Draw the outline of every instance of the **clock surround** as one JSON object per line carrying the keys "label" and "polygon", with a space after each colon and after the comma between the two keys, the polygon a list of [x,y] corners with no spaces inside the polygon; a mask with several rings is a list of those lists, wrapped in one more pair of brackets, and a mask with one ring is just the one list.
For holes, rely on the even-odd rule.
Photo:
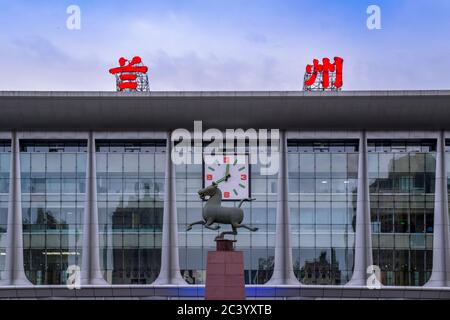
{"label": "clock surround", "polygon": [[[238,153],[234,154],[224,154],[222,162],[216,162],[212,164],[207,164],[204,160],[202,167],[202,180],[203,189],[214,182],[218,183],[223,193],[222,197],[222,201],[239,201],[243,199],[251,198],[251,181],[249,157],[248,153]],[[237,163],[239,156],[244,156],[245,163]],[[230,176],[226,178],[226,166],[229,165],[229,172]],[[234,157],[234,161],[231,161],[230,157]]]}

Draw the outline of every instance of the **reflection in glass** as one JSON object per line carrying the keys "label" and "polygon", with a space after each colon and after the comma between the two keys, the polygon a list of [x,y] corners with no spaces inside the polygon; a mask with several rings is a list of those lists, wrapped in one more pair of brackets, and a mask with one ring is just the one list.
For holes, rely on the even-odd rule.
{"label": "reflection in glass", "polygon": [[99,221],[100,245],[100,262],[104,277],[110,284],[148,284],[153,282],[160,273],[161,257],[164,185],[165,141],[103,141],[96,141],[97,181],[97,194]]}
{"label": "reflection in glass", "polygon": [[[274,265],[274,254],[276,210],[277,175],[261,175],[259,165],[250,165],[251,187],[252,197],[257,199],[251,203],[247,202],[242,205],[244,212],[244,223],[260,228],[256,233],[243,229],[238,229],[237,244],[237,249],[244,251],[244,275],[246,284],[264,284],[272,277]],[[197,226],[188,232],[185,231],[187,223],[200,220],[204,203],[198,196],[197,191],[203,187],[202,164],[176,165],[176,179],[178,223],[179,255],[181,274],[188,284],[204,284],[206,274],[205,270],[206,266],[207,252],[215,249],[214,239],[220,232],[231,227],[222,225],[220,231],[213,231]],[[222,202],[222,206],[238,206],[238,201]]]}
{"label": "reflection in glass", "polygon": [[288,140],[289,191],[290,219],[292,236],[293,264],[294,272],[299,281],[305,284],[335,285],[344,284],[349,281],[353,273],[354,242],[357,182],[358,146],[358,140],[339,141],[335,140],[316,141],[300,140]]}
{"label": "reflection in glass", "polygon": [[381,268],[381,280],[384,285],[409,286],[422,286],[429,279],[432,269],[432,252],[435,174],[435,148],[436,144],[434,140],[368,140],[368,166],[373,249],[373,262]]}
{"label": "reflection in glass", "polygon": [[[446,166],[447,186],[448,197],[447,200],[450,200],[450,139],[446,139],[448,140],[445,140],[445,159],[444,157]],[[427,223],[426,222],[425,227],[427,229],[433,227],[431,226]],[[449,216],[450,214],[450,205],[449,207]]]}
{"label": "reflection in glass", "polygon": [[6,254],[6,246],[8,210],[9,196],[10,165],[11,154],[10,141],[0,141],[0,280],[4,279],[5,264]]}
{"label": "reflection in glass", "polygon": [[67,279],[66,271],[69,265],[77,265],[81,267],[81,255],[86,171],[86,141],[41,141],[21,140],[20,145],[20,158],[22,199],[24,260],[24,267],[26,275],[33,284],[65,284]]}

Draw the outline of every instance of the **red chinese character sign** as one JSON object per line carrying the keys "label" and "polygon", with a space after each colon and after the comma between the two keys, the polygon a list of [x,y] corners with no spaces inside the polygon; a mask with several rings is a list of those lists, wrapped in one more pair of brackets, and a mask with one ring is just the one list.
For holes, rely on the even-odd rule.
{"label": "red chinese character sign", "polygon": [[128,60],[123,57],[118,60],[120,67],[112,68],[108,71],[112,74],[116,76],[116,85],[117,91],[149,91],[148,77],[147,75],[148,67],[143,64],[141,58],[138,56],[134,56],[131,61]]}
{"label": "red chinese character sign", "polygon": [[307,65],[305,74],[304,78],[304,82],[303,91],[337,91],[341,90],[343,83],[343,59],[339,57],[334,57],[334,63],[331,63],[329,58],[322,58],[322,64],[320,64],[318,59],[313,59],[313,65]]}

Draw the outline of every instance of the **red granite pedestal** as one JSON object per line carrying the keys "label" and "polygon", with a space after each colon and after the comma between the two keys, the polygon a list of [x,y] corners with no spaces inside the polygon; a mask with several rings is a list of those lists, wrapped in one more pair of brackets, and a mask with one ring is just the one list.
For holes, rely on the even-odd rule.
{"label": "red granite pedestal", "polygon": [[216,241],[216,251],[208,251],[207,260],[205,290],[205,300],[245,300],[245,287],[244,274],[243,251],[234,251],[233,240],[218,239]]}

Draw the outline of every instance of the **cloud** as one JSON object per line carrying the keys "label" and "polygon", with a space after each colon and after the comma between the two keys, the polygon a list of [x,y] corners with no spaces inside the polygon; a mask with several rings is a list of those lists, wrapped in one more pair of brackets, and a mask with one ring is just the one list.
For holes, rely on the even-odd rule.
{"label": "cloud", "polygon": [[26,36],[21,38],[16,38],[11,41],[11,43],[14,48],[16,52],[20,52],[22,58],[27,60],[22,60],[22,62],[30,60],[46,65],[50,64],[52,67],[56,64],[67,63],[67,60],[71,59],[69,55],[66,54],[47,39],[41,36],[37,35],[30,36]]}
{"label": "cloud", "polygon": [[251,42],[253,43],[260,44],[264,44],[268,42],[268,40],[266,36],[262,34],[258,33],[249,33],[251,34],[247,34],[246,39]]}
{"label": "cloud", "polygon": [[274,58],[269,56],[263,57],[259,57],[251,63],[238,57],[235,58],[231,57],[221,58],[213,55],[204,57],[195,52],[191,52],[178,56],[173,56],[164,51],[159,51],[148,56],[150,65],[155,66],[149,71],[150,81],[150,86],[155,90],[270,90],[274,88],[273,81],[278,79],[280,84],[277,88],[282,91],[283,80],[279,72],[279,62]]}
{"label": "cloud", "polygon": [[[252,19],[239,21],[246,13],[239,11],[239,17],[233,19],[233,12],[215,13],[216,20],[211,19],[207,12],[197,13],[187,9],[177,10],[170,6],[169,10],[148,9],[137,12],[139,6],[130,7],[125,13],[113,9],[104,14],[99,7],[82,7],[82,30],[76,31],[56,28],[57,22],[36,19],[24,21],[19,32],[12,26],[0,36],[0,59],[4,62],[3,73],[9,75],[0,77],[0,90],[114,90],[114,77],[108,74],[108,69],[116,65],[120,56],[131,57],[138,54],[149,67],[150,86],[152,90],[301,90],[305,65],[312,62],[313,58],[331,57],[338,55],[344,58],[344,85],[346,90],[450,88],[450,64],[447,57],[450,53],[450,44],[440,41],[449,34],[448,21],[422,22],[421,29],[408,20],[418,16],[418,6],[399,6],[405,15],[395,20],[399,13],[393,9],[383,9],[383,30],[370,32],[365,27],[365,8],[359,12],[345,12],[345,17],[358,17],[359,22],[349,21],[343,28],[323,27],[323,21],[319,19],[320,4],[316,10],[301,12],[296,15],[277,17],[271,16],[270,6],[265,8],[266,12],[251,15]],[[332,8],[334,13],[329,26],[334,26],[343,19],[343,15]],[[432,33],[421,30],[430,25],[442,26]],[[64,27],[66,15],[63,9],[58,18]],[[311,11],[315,18],[307,20]]]}
{"label": "cloud", "polygon": [[97,90],[105,90],[109,89],[105,84],[106,73],[104,68],[98,60],[94,58],[82,58],[76,57],[67,52],[46,38],[39,36],[25,36],[21,38],[15,38],[8,42],[4,43],[3,50],[0,50],[0,56],[3,61],[7,61],[2,68],[3,74],[8,76],[0,77],[0,86],[1,90]]}

